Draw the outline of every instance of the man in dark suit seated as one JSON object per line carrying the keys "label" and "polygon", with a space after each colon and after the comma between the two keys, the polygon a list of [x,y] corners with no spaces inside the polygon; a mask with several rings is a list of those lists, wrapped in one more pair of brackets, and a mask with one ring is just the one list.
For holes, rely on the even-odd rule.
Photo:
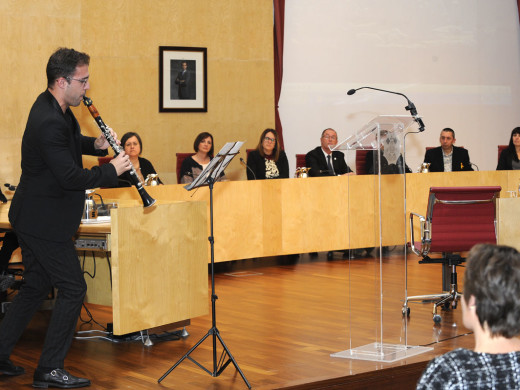
{"label": "man in dark suit seated", "polygon": [[307,153],[305,159],[307,168],[310,168],[309,172],[309,176],[313,177],[322,176],[333,176],[353,173],[345,161],[344,154],[338,151],[330,151],[337,144],[338,140],[336,131],[330,128],[326,128],[322,133],[321,138],[321,146],[319,146]]}
{"label": "man in dark suit seated", "polygon": [[[320,140],[322,144],[306,154],[305,159],[307,168],[310,168],[309,172],[309,176],[313,177],[326,176],[333,176],[347,174],[354,174],[345,161],[344,154],[338,151],[331,151],[331,148],[337,145],[338,140],[336,131],[330,128],[327,128],[322,132]],[[327,259],[332,259],[334,253],[329,251],[327,254]],[[344,251],[344,255],[348,257],[348,251]],[[318,254],[314,252],[310,256],[314,256]]]}
{"label": "man in dark suit seated", "polygon": [[441,131],[440,138],[441,146],[426,151],[424,162],[426,163],[430,163],[429,172],[442,172],[465,171],[473,171],[470,161],[469,154],[467,150],[461,147],[453,146],[456,140],[454,131],[450,128],[446,128]]}

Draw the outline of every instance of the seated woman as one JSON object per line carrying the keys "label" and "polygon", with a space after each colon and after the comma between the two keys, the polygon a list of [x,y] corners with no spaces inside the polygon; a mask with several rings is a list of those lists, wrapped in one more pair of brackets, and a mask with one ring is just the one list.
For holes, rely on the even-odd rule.
{"label": "seated woman", "polygon": [[[139,157],[142,151],[142,142],[140,136],[135,132],[126,132],[121,139],[121,144],[123,147],[125,152],[129,157],[132,164],[137,174],[140,181],[144,184],[145,179],[150,174],[157,174],[151,162],[145,158]],[[129,171],[128,171],[119,176],[119,187],[125,187],[132,186],[131,176]],[[163,184],[160,179],[158,183]]]}
{"label": "seated woman", "polygon": [[462,304],[463,325],[474,333],[475,345],[473,350],[459,348],[433,359],[428,365],[418,383],[417,389],[519,389],[520,385],[519,369],[520,365],[520,302],[520,255],[515,248],[486,244],[478,244],[473,247],[469,253],[466,266]]}
{"label": "seated woman", "polygon": [[520,169],[520,159],[519,161],[520,153],[520,127],[515,127],[512,131],[508,147],[501,152],[497,166],[497,170],[516,170]]}
{"label": "seated woman", "polygon": [[[214,147],[213,136],[207,132],[201,132],[196,138],[193,147],[195,152],[195,155],[188,157],[182,162],[180,173],[180,183],[190,183],[198,177],[204,168],[206,168],[213,157],[214,151]],[[217,181],[225,180],[225,175],[223,171]]]}
{"label": "seated woman", "polygon": [[288,161],[285,152],[280,149],[277,131],[273,129],[265,129],[262,133],[256,149],[250,152],[247,158],[247,180],[253,180],[287,178],[289,177],[289,170]]}

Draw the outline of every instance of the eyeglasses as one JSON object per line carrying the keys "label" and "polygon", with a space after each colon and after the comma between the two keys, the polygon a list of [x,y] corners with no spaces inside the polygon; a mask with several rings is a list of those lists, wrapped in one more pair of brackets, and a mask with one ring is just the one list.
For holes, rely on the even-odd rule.
{"label": "eyeglasses", "polygon": [[70,77],[66,78],[69,82],[72,80],[78,81],[79,82],[83,84],[84,87],[89,80],[89,76],[88,76],[82,79],[78,79]]}
{"label": "eyeglasses", "polygon": [[268,137],[264,137],[264,140],[270,142],[275,142],[276,140],[272,138]]}
{"label": "eyeglasses", "polygon": [[322,137],[325,139],[332,140],[337,140],[337,136],[332,136],[326,135]]}

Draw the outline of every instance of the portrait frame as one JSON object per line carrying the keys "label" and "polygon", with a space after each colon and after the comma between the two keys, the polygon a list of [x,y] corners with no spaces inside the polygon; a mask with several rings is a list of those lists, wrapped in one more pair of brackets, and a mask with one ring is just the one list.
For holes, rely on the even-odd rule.
{"label": "portrait frame", "polygon": [[207,112],[207,48],[195,47],[167,46],[159,46],[159,112]]}

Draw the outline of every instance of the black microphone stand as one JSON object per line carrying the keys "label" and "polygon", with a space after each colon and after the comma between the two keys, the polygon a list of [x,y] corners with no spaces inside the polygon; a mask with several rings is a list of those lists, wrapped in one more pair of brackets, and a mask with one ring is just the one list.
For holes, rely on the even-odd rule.
{"label": "black microphone stand", "polygon": [[421,132],[425,130],[425,126],[422,120],[418,115],[417,110],[413,102],[411,102],[407,96],[401,93],[387,90],[380,89],[372,87],[361,87],[356,89],[352,89],[347,92],[347,95],[352,95],[357,91],[361,89],[370,89],[385,92],[402,96],[407,100],[408,104],[405,108],[405,110],[410,111],[410,112],[412,116],[419,126],[419,131]]}
{"label": "black microphone stand", "polygon": [[[249,390],[251,386],[232,355],[229,349],[224,342],[216,325],[216,301],[218,297],[215,292],[214,263],[214,244],[213,221],[213,188],[215,180],[215,173],[219,171],[219,167],[223,164],[225,155],[223,155],[218,163],[214,165],[207,177],[205,183],[209,186],[210,194],[210,235],[208,239],[210,243],[211,252],[211,283],[212,291],[211,295],[212,309],[212,327],[199,341],[158,380],[159,383],[187,358],[213,377],[219,376],[232,361],[236,369],[240,374]],[[212,336],[213,371],[209,370],[190,356],[193,351],[210,336]],[[217,338],[223,349],[218,362],[217,359]]]}

